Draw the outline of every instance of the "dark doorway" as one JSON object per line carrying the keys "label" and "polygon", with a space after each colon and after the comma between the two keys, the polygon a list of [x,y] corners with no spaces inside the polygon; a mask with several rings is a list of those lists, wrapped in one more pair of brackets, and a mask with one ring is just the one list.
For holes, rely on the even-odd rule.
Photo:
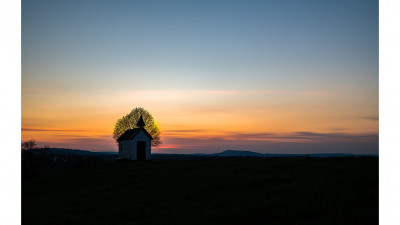
{"label": "dark doorway", "polygon": [[146,160],[146,142],[144,141],[138,141],[137,144],[137,160],[143,161]]}

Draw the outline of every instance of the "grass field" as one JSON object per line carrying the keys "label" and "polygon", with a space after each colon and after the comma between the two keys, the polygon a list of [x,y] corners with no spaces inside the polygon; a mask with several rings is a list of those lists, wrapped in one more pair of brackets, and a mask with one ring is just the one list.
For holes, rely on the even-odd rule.
{"label": "grass field", "polygon": [[129,224],[262,224],[378,224],[378,157],[366,157],[364,158],[340,158],[236,159],[210,160],[133,162],[94,164],[82,167],[50,171],[45,171],[39,176],[23,182],[22,187],[22,224],[114,224],[118,225]]}

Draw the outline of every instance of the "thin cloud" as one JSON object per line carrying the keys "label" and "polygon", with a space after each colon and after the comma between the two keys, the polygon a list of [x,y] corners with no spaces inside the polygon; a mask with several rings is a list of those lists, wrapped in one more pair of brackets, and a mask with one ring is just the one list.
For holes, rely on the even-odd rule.
{"label": "thin cloud", "polygon": [[60,91],[56,89],[42,88],[22,88],[22,90],[21,88],[22,92],[51,92]]}
{"label": "thin cloud", "polygon": [[190,92],[197,93],[207,94],[220,95],[250,95],[271,94],[293,94],[312,95],[324,95],[328,94],[327,92],[317,91],[312,90],[304,91],[298,91],[278,90],[190,90]]}
{"label": "thin cloud", "polygon": [[[378,140],[379,135],[375,133],[365,133],[357,134],[332,132],[328,133],[322,133],[303,131],[282,133],[262,132],[253,133],[245,132],[225,132],[221,131],[221,134],[217,135],[198,136],[197,139],[202,140],[206,140],[213,141],[213,139],[236,140],[268,140],[285,141],[294,140],[292,141],[301,140],[307,140],[320,142],[325,141],[339,141],[343,140],[364,141]],[[175,135],[174,133],[175,139],[179,134],[184,135],[189,133],[182,129],[182,133],[177,131]]]}
{"label": "thin cloud", "polygon": [[74,138],[68,138],[63,140],[63,142],[84,142],[91,143],[106,142],[115,141],[112,139],[106,139],[102,137],[76,137]]}
{"label": "thin cloud", "polygon": [[31,128],[21,128],[21,131],[27,131],[44,132],[88,132],[88,130],[78,130],[70,129],[72,130],[62,129],[47,129]]}
{"label": "thin cloud", "polygon": [[74,135],[60,134],[55,134],[54,136],[60,137],[73,138],[86,138],[89,136],[83,135]]}
{"label": "thin cloud", "polygon": [[159,95],[167,96],[171,96],[179,97],[186,96],[191,94],[214,95],[255,95],[278,94],[285,94],[302,95],[321,96],[329,94],[329,93],[325,91],[309,90],[299,90],[301,91],[295,90],[136,90],[128,92],[135,95],[144,95],[148,96],[152,95],[161,96]]}
{"label": "thin cloud", "polygon": [[375,121],[379,121],[379,116],[368,116],[366,117],[360,117],[363,119],[371,120]]}
{"label": "thin cloud", "polygon": [[292,154],[299,153],[347,153],[378,154],[379,146],[378,140],[365,140],[361,141],[352,139],[324,140],[320,139],[318,141],[308,142],[295,142],[275,140],[257,140],[235,139],[230,140],[219,137],[205,139],[193,138],[181,138],[169,137],[165,139],[165,144],[180,146],[175,149],[168,149],[168,152],[173,153],[208,153],[219,152],[230,149],[233,150],[246,150],[264,153],[288,153]]}
{"label": "thin cloud", "polygon": [[165,130],[162,132],[176,132],[180,133],[193,132],[206,132],[209,130],[201,129],[168,129],[170,130]]}
{"label": "thin cloud", "polygon": [[295,132],[293,137],[297,137],[314,138],[330,138],[349,139],[373,139],[378,138],[378,134],[372,133],[363,134],[359,134],[339,133],[321,133],[311,132],[307,132],[301,131],[303,132]]}

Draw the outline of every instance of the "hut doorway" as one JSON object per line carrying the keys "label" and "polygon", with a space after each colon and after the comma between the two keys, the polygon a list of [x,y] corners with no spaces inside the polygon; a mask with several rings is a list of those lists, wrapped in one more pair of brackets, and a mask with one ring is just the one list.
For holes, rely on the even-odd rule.
{"label": "hut doorway", "polygon": [[138,141],[137,144],[137,160],[143,161],[146,160],[146,142],[144,141]]}

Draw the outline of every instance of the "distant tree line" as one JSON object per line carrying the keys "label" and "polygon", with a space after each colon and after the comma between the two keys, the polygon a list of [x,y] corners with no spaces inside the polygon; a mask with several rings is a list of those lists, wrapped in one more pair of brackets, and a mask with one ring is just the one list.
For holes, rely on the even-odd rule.
{"label": "distant tree line", "polygon": [[21,143],[21,149],[24,150],[28,150],[47,149],[51,148],[47,145],[45,145],[41,147],[37,147],[36,141],[33,139],[26,141]]}

